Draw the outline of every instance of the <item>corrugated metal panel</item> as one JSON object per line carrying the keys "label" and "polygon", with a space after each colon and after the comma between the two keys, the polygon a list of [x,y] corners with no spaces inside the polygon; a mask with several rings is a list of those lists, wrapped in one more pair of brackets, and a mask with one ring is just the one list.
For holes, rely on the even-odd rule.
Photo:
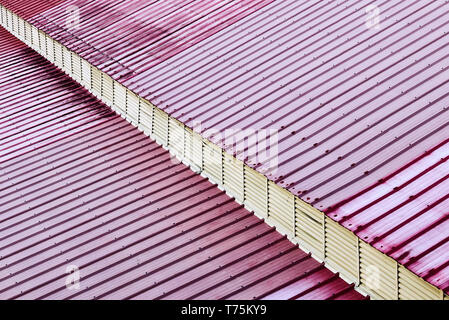
{"label": "corrugated metal panel", "polygon": [[121,115],[126,115],[126,106],[127,96],[126,98],[127,93],[127,89],[123,85],[119,84],[116,82],[114,82],[114,91],[113,95],[114,99],[114,107],[118,110]]}
{"label": "corrugated metal panel", "polygon": [[152,132],[156,141],[161,144],[165,146],[168,144],[168,134],[169,118],[167,114],[163,112],[158,109],[154,109],[153,114],[153,128]]}
{"label": "corrugated metal panel", "polygon": [[107,105],[112,106],[114,102],[114,84],[112,78],[104,73],[102,73],[102,78],[101,87],[102,85],[101,91]]}
{"label": "corrugated metal panel", "polygon": [[41,31],[39,31],[39,46],[41,54],[46,55],[47,53],[46,41],[46,37],[47,37],[45,33]]}
{"label": "corrugated metal panel", "polygon": [[272,219],[276,224],[280,226],[282,230],[289,231],[294,234],[295,230],[294,222],[295,218],[295,200],[293,195],[285,190],[276,187],[274,183],[270,181],[268,184],[268,218]]}
{"label": "corrugated metal panel", "polygon": [[[380,29],[366,27],[366,3],[359,1],[280,1],[224,2],[204,1],[195,2],[177,1],[160,3],[123,1],[119,4],[70,1],[63,3],[78,5],[88,26],[76,32],[76,37],[63,29],[67,16],[58,6],[34,17],[31,21],[70,48],[75,48],[78,53],[125,84],[129,88],[191,127],[193,121],[200,121],[207,127],[222,129],[239,126],[260,128],[275,127],[279,130],[279,169],[269,178],[323,210],[401,167],[406,162],[447,138],[446,89],[448,70],[446,63],[448,4],[442,1],[388,1],[377,4],[380,11]],[[228,22],[203,36],[198,28],[210,18],[220,16]],[[148,27],[153,38],[150,47],[147,36],[137,45],[134,41],[123,41],[137,32],[148,35]],[[154,50],[175,49],[171,55],[154,55]],[[29,6],[26,2],[12,7],[25,13]],[[189,35],[196,40],[186,45]],[[193,16],[184,15],[189,9]],[[169,28],[171,36],[166,36]]]}
{"label": "corrugated metal panel", "polygon": [[71,51],[70,51],[65,48],[64,48],[63,52],[64,58],[63,56],[64,64],[63,71],[67,73],[67,74],[71,74],[72,72],[72,55]]}
{"label": "corrugated metal panel", "polygon": [[[52,299],[163,298],[229,298],[248,299],[269,297],[284,298],[286,291],[298,298],[362,299],[361,295],[336,276],[206,180],[183,165],[172,163],[169,154],[63,74],[0,28],[0,82],[0,136],[2,143],[0,150],[0,230],[0,297],[21,299],[40,298]],[[79,289],[67,289],[68,265],[78,267],[81,274]]]}
{"label": "corrugated metal panel", "polygon": [[[264,3],[263,9],[252,11],[218,32],[209,34],[198,43],[184,47],[173,56],[144,56],[153,49],[140,48],[133,52],[127,51],[134,43],[121,40],[135,30],[133,23],[142,8],[131,8],[128,1],[119,6],[100,5],[96,7],[90,1],[83,3],[71,2],[90,14],[92,24],[74,37],[55,25],[63,26],[66,16],[57,8],[34,18],[34,22],[70,48],[75,48],[94,64],[107,71],[127,86],[188,125],[200,120],[204,126],[223,130],[234,127],[279,128],[280,151],[278,172],[269,178],[324,211],[346,197],[357,194],[367,186],[383,178],[423,152],[447,138],[447,89],[448,67],[446,62],[448,3],[435,1],[390,1],[378,4],[381,24],[379,29],[366,28],[366,3],[358,1],[301,2],[291,1]],[[417,256],[432,256],[427,262],[403,262],[413,271],[446,291],[448,286],[447,257],[441,254],[435,259],[434,239],[440,239],[431,231],[419,229],[412,223],[408,226],[397,223],[388,238],[388,248],[375,244],[384,233],[376,219],[370,235],[361,237],[383,252],[404,246],[404,238],[408,238],[421,251]],[[169,10],[179,22],[170,21],[170,26],[177,25],[179,34],[186,31],[184,23],[193,22],[186,17],[180,18],[177,5],[186,4],[180,1],[165,4],[153,12],[155,26]],[[203,3],[191,7],[194,13],[208,18],[215,3]],[[112,13],[120,13],[108,22],[112,24],[99,37],[97,20]],[[160,37],[165,31],[159,29],[152,44],[159,49],[173,46]],[[391,207],[401,204],[400,197],[392,196],[387,199]],[[392,255],[399,261],[410,254],[404,250]],[[84,37],[99,42],[98,46],[84,44]],[[346,227],[361,235],[352,223],[345,223]],[[426,243],[417,242],[415,238],[429,238]],[[105,34],[109,35],[108,42],[102,43]],[[144,11],[156,8],[150,4]],[[328,211],[339,222],[341,218]],[[120,42],[118,51],[112,48]],[[120,28],[126,30],[118,36]],[[446,249],[440,241],[441,251]],[[416,237],[415,230],[422,233]]]}
{"label": "corrugated metal panel", "polygon": [[102,95],[102,78],[101,71],[94,67],[92,67],[91,70],[91,89],[93,94],[97,97],[101,97]]}
{"label": "corrugated metal panel", "polygon": [[223,182],[223,157],[222,150],[218,147],[208,142],[203,142],[203,158],[204,156],[203,167],[204,173],[214,182],[221,185]]}
{"label": "corrugated metal panel", "polygon": [[383,299],[398,299],[398,263],[384,255],[380,252],[364,242],[360,242],[360,282],[369,288],[374,298]]}
{"label": "corrugated metal panel", "polygon": [[391,175],[384,178],[369,188],[335,206],[328,214],[379,250],[393,258],[413,272],[447,293],[449,289],[449,230],[448,213],[449,197],[447,193],[448,187],[449,168],[448,164],[449,154],[449,143],[447,141],[432,149]]}
{"label": "corrugated metal panel", "polygon": [[185,157],[188,161],[196,166],[200,171],[203,167],[203,145],[201,137],[199,134],[188,128],[185,128]]}
{"label": "corrugated metal panel", "polygon": [[[29,21],[48,32],[52,31],[53,35],[70,47],[78,47],[88,60],[101,67],[108,67],[116,78],[129,76],[131,72],[127,65],[132,66],[138,73],[147,72],[150,67],[179,53],[229,26],[274,1],[271,0],[258,0],[228,1],[214,0],[200,1],[176,0],[164,2],[156,1],[135,1],[127,0],[119,3],[112,1],[106,1],[99,3],[95,1],[66,1],[61,5],[38,15]],[[74,30],[68,30],[64,27],[69,17],[65,10],[70,4],[79,8],[85,27]],[[99,41],[100,36],[103,40]]]}
{"label": "corrugated metal panel", "polygon": [[126,105],[127,109],[126,110],[127,120],[129,121],[136,126],[138,125],[139,121],[139,112],[140,104],[139,97],[135,94],[132,92],[128,90],[127,93],[127,98]]}
{"label": "corrugated metal panel", "polygon": [[53,39],[48,36],[47,35],[46,40],[47,54],[47,58],[50,62],[55,63],[55,54],[54,43]]}
{"label": "corrugated metal panel", "polygon": [[[56,42],[53,42],[54,53],[55,57],[55,62],[54,60],[55,65],[61,69],[63,68],[63,48],[60,43]],[[90,73],[90,70],[89,71]]]}
{"label": "corrugated metal panel", "polygon": [[274,128],[279,130],[279,168],[270,178],[319,208],[323,209],[360,190],[447,137],[447,109],[442,109],[447,100],[445,86],[449,72],[446,66],[448,4],[441,1],[390,1],[379,4],[381,24],[380,30],[366,29],[366,3],[360,1],[324,2],[320,1],[302,2],[292,0],[274,3],[235,24],[230,28],[185,51],[176,57],[162,62],[147,72],[132,77],[126,84],[187,125],[199,120],[205,126],[223,130],[234,127]]}
{"label": "corrugated metal panel", "polygon": [[[377,180],[446,137],[446,110],[441,107],[447,101],[444,86],[447,76],[446,59],[448,4],[442,1],[427,0],[407,2],[398,0],[379,3],[381,27],[374,30],[366,27],[366,3],[359,1],[317,1],[301,2],[289,1],[204,1],[140,2],[124,1],[119,4],[107,1],[98,5],[95,1],[66,1],[64,5],[79,5],[86,27],[76,31],[76,37],[63,29],[67,16],[60,6],[34,17],[31,21],[70,48],[77,48],[77,52],[136,92],[189,126],[195,121],[200,121],[206,126],[222,130],[233,127],[275,128],[279,130],[279,169],[270,178],[319,208],[326,208]],[[136,31],[141,34],[139,43],[134,42]],[[132,39],[124,41],[132,33]]]}
{"label": "corrugated metal panel", "polygon": [[359,239],[351,232],[345,229],[343,229],[336,223],[326,217],[325,225],[326,239],[325,248],[325,260],[332,266],[338,270],[344,275],[351,279],[357,279],[359,271],[358,250],[358,243]]}
{"label": "corrugated metal panel", "polygon": [[[91,89],[91,82],[92,84],[91,77],[91,69],[89,64],[84,60],[82,60],[82,83],[87,89]],[[54,42],[55,47],[56,46],[56,42]],[[56,53],[56,50],[55,51]]]}
{"label": "corrugated metal panel", "polygon": [[66,1],[67,0],[44,0],[46,1],[38,0],[15,1],[7,0],[2,0],[1,3],[2,4],[18,14],[22,17],[26,19],[30,18],[56,6]]}
{"label": "corrugated metal panel", "polygon": [[244,170],[245,186],[245,202],[255,211],[261,214],[263,218],[268,218],[268,179],[260,175],[254,170],[246,166],[245,166]]}
{"label": "corrugated metal panel", "polygon": [[169,129],[168,127],[169,133],[169,141],[168,143],[172,151],[173,150],[175,154],[175,155],[181,158],[183,157],[185,144],[184,137],[185,134],[184,125],[178,121],[174,119],[169,119]]}
{"label": "corrugated metal panel", "polygon": [[147,101],[141,99],[139,113],[140,111],[139,118],[140,120],[139,125],[141,130],[148,135],[150,135],[152,131],[153,123],[153,117],[154,107]]}
{"label": "corrugated metal panel", "polygon": [[76,82],[81,83],[82,81],[82,63],[81,59],[79,55],[73,52],[71,53],[72,65],[72,72],[73,78]]}
{"label": "corrugated metal panel", "polygon": [[415,275],[405,268],[401,266],[399,269],[399,295],[400,299],[405,300],[442,300],[443,296],[442,291],[432,286],[427,282],[419,278]]}
{"label": "corrugated metal panel", "polygon": [[242,203],[244,200],[244,167],[243,162],[236,159],[230,155],[224,152],[223,165],[223,185],[231,190],[231,194],[236,198],[236,200]]}

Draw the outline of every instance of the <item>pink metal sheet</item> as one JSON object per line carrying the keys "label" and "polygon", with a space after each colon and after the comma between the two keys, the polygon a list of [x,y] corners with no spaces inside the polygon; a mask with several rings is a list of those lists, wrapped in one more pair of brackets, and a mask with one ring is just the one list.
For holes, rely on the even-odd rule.
{"label": "pink metal sheet", "polygon": [[[421,0],[405,1],[401,0],[257,1],[192,1],[186,0],[152,1],[69,0],[37,11],[36,1],[22,1],[13,5],[9,1],[0,0],[29,18],[32,22],[131,89],[189,126],[201,123],[202,129],[213,129],[223,132],[229,129],[277,130],[278,152],[265,162],[246,152],[235,155],[264,174],[268,160],[277,162],[276,170],[266,173],[269,178],[332,216],[334,208],[342,210],[335,219],[437,286],[447,291],[449,258],[440,252],[447,249],[446,200],[447,187],[446,173],[429,169],[422,154],[449,138],[448,122],[449,36],[449,5],[447,1]],[[412,162],[417,165],[414,170],[404,169],[407,177],[428,169],[431,173],[410,182],[405,191],[390,193],[389,185],[380,183]],[[66,8],[73,5],[80,9],[80,28],[69,30],[66,23],[68,17]],[[378,24],[369,26],[369,6],[378,12]],[[212,140],[232,153],[236,151],[219,136]],[[353,199],[348,207],[335,205],[348,198]],[[364,209],[365,200],[374,202]],[[431,210],[423,206],[435,203]]]}
{"label": "pink metal sheet", "polygon": [[[214,299],[285,299],[289,298],[342,299],[364,299],[352,287],[240,205],[207,180],[171,158],[170,154],[104,105],[55,67],[0,28],[0,225],[0,299]],[[68,290],[66,284],[68,266],[77,266],[81,276],[78,289]],[[292,297],[283,293],[287,288]],[[327,286],[330,281],[336,286]]]}
{"label": "pink metal sheet", "polygon": [[429,150],[420,157],[361,192],[341,202],[328,210],[327,214],[381,251],[392,257],[415,273],[431,283],[449,293],[449,166],[449,141],[446,140],[436,147]]}

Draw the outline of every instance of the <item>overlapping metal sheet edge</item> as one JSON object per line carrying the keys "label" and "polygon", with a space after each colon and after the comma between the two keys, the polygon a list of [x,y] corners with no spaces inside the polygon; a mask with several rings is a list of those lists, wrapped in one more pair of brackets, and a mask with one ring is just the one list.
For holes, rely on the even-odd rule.
{"label": "overlapping metal sheet edge", "polygon": [[[187,298],[358,299],[364,298],[335,275],[246,210],[205,179],[193,173],[173,159],[169,153],[144,136],[57,69],[0,27],[0,44],[1,122],[0,195],[1,205],[0,298],[32,298],[60,299],[71,298]],[[67,284],[66,280],[79,271],[81,281]]]}
{"label": "overlapping metal sheet edge", "polygon": [[[314,253],[317,258],[324,257],[324,261],[341,272],[343,277],[349,281],[355,281],[365,290],[371,294],[376,298],[389,298],[393,299],[399,297],[400,284],[397,275],[395,278],[395,283],[386,283],[392,293],[385,294],[385,291],[378,292],[374,291],[370,288],[371,278],[362,278],[362,270],[368,266],[362,266],[362,262],[360,248],[365,243],[352,233],[346,234],[351,238],[350,242],[354,243],[357,250],[341,251],[337,248],[338,256],[327,255],[330,249],[325,246],[330,243],[334,245],[335,242],[329,241],[328,234],[332,235],[332,231],[326,230],[326,225],[333,225],[332,220],[323,216],[321,212],[312,207],[297,197],[290,195],[294,201],[296,209],[292,209],[295,215],[294,221],[299,221],[301,216],[306,216],[308,220],[313,216],[321,216],[323,221],[322,226],[322,239],[323,247],[317,250],[311,243],[313,237],[306,233],[297,233],[295,227],[291,226],[294,232],[285,228],[285,224],[280,223],[276,214],[268,215],[268,212],[262,212],[254,208],[251,203],[245,200],[245,205],[256,212],[260,216],[268,218],[268,222],[275,226],[289,236],[291,240],[298,243]],[[184,154],[176,154],[179,156],[185,156],[184,160],[202,170],[205,160],[211,153],[208,149],[212,150],[218,148],[209,141],[200,137],[191,130],[184,126]],[[152,106],[147,100],[141,98],[141,105],[151,106],[153,116],[156,109],[163,119],[156,119],[155,122],[159,122],[162,120],[161,125],[166,128],[160,132],[165,136],[161,139],[160,135],[153,135],[153,137],[161,143],[167,145],[170,150],[169,138],[169,130],[171,122],[177,122],[182,126],[178,121],[156,107]],[[221,160],[225,158],[225,153],[223,150],[218,164],[216,158],[212,157],[209,163],[215,170],[217,165],[221,168],[218,172],[222,171],[219,177],[211,172],[205,172],[206,176],[213,181],[219,183],[223,183],[223,168],[224,164]],[[186,145],[186,140],[194,144],[195,140],[193,137],[197,138],[196,142],[202,146],[203,154],[199,161],[191,161],[187,155],[188,149]],[[396,274],[401,267],[396,262],[381,254],[375,260],[371,260],[372,266],[377,269],[386,263],[396,263]],[[245,172],[248,172],[248,181],[252,179],[252,176],[260,174],[244,165]],[[133,122],[126,113],[127,108],[126,105],[120,108],[116,106],[123,117],[127,117],[129,122]],[[347,259],[351,260],[355,254],[357,265],[353,265],[348,270],[347,265],[344,261]],[[406,289],[411,291],[411,295],[419,296],[420,285]],[[435,289],[437,293],[431,297],[438,300],[444,296],[441,290]],[[272,188],[278,193],[284,193],[283,189],[272,183]],[[370,251],[369,256],[375,256],[377,250],[372,250],[373,247],[367,246],[366,250]],[[345,230],[337,227],[333,232],[338,234],[347,232]],[[410,277],[417,283],[421,283],[421,279]],[[267,194],[264,201],[268,201],[269,195],[268,188],[266,188]],[[83,84],[92,89],[91,83]],[[102,97],[101,93],[94,92],[98,97]],[[339,241],[342,239],[337,235],[335,239]],[[243,195],[247,192],[244,185]],[[129,94],[135,95],[132,91],[128,90]],[[403,272],[409,272],[407,269],[403,268]],[[268,187],[271,184],[266,179]],[[145,128],[138,124],[143,131]],[[206,149],[206,157],[204,154],[204,149]],[[97,69],[93,66],[89,67],[93,69]],[[267,204],[266,209],[269,210]]]}

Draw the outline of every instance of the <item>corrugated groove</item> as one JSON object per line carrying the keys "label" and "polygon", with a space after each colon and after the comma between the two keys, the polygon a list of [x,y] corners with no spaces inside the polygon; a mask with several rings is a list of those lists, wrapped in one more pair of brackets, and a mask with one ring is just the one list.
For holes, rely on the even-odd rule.
{"label": "corrugated groove", "polygon": [[6,14],[6,27],[11,31],[13,31],[12,26],[12,17],[13,13],[9,11],[7,11]]}
{"label": "corrugated groove", "polygon": [[35,28],[37,27],[32,26],[31,28],[32,40],[31,42],[32,48],[39,52],[39,29]]}
{"label": "corrugated groove", "polygon": [[14,13],[12,13],[12,30],[17,33],[19,33],[19,28],[18,26],[19,20],[18,16]]}
{"label": "corrugated groove", "polygon": [[39,30],[39,47],[42,55],[46,56],[47,54],[48,56],[47,50],[46,39],[46,35],[43,31]]}
{"label": "corrugated groove", "polygon": [[55,54],[54,43],[53,39],[51,39],[47,34],[46,39],[47,55],[46,59],[47,58],[50,62],[55,64]]}
{"label": "corrugated groove", "polygon": [[[55,58],[54,61],[55,65],[61,69],[62,71],[63,67],[63,49],[61,44],[55,41],[54,42],[53,46],[54,48],[54,54]],[[89,72],[90,74],[90,69]],[[90,80],[90,77],[89,78]],[[90,89],[90,86],[89,87]]]}
{"label": "corrugated groove", "polygon": [[[91,90],[91,69],[90,65],[86,60],[82,59],[82,65],[81,63],[82,69],[82,85],[86,87],[89,90]],[[55,46],[55,53],[56,51],[56,44]]]}
{"label": "corrugated groove", "polygon": [[72,70],[72,52],[65,47],[62,48],[64,48],[63,52],[64,56],[64,66],[63,70],[66,74],[70,74],[69,75],[73,73]]}
{"label": "corrugated groove", "polygon": [[14,13],[10,13],[8,17],[8,25],[10,29],[14,32],[17,32],[17,20],[18,18],[16,14]]}
{"label": "corrugated groove", "polygon": [[72,75],[76,82],[81,83],[82,79],[82,66],[81,57],[77,54],[73,52],[72,53]]}
{"label": "corrugated groove", "polygon": [[194,165],[197,169],[202,170],[203,166],[203,148],[202,139],[200,135],[191,129],[184,126],[185,132],[184,158],[190,163]]}
{"label": "corrugated groove", "polygon": [[73,74],[73,69],[72,71],[73,66],[72,61],[72,51],[68,50],[67,48],[63,47],[64,49],[64,72],[69,75]]}
{"label": "corrugated groove", "polygon": [[29,44],[32,37],[31,25],[29,23],[25,22],[25,38],[28,42],[28,44]]}
{"label": "corrugated groove", "polygon": [[25,39],[25,21],[22,20],[18,18],[19,27],[18,32],[19,37],[21,40]]}

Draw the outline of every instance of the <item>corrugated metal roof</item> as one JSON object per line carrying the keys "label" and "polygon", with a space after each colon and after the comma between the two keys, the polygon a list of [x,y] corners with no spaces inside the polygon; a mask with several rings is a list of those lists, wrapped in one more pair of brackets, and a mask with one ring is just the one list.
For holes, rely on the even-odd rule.
{"label": "corrugated metal roof", "polygon": [[[433,233],[442,228],[443,222],[436,223],[435,227],[415,228],[419,220],[409,208],[421,205],[423,197],[404,203],[404,191],[383,197],[384,182],[366,193],[366,187],[384,180],[414,158],[420,165],[423,153],[448,138],[448,25],[449,7],[446,1],[421,0],[417,1],[358,1],[354,0],[249,2],[238,11],[237,2],[191,1],[142,2],[84,1],[70,0],[30,19],[34,24],[153,103],[189,126],[198,120],[206,128],[224,130],[228,128],[274,128],[279,130],[279,164],[277,172],[268,177],[320,209],[328,210],[343,199],[360,194],[348,209],[342,207],[337,219],[357,213],[343,224],[382,251],[388,253],[437,286],[447,290],[445,271],[447,259],[442,253],[435,260],[433,254],[445,249],[445,233]],[[441,172],[432,170],[431,180],[411,183],[407,193],[428,195],[428,185],[435,182],[439,188],[445,186]],[[64,9],[68,4],[80,7],[82,28],[68,32],[64,26],[67,16]],[[380,11],[380,28],[367,28],[367,5],[376,5]],[[368,200],[391,209],[373,212],[370,204],[365,213],[351,207]],[[236,19],[206,31],[203,25],[232,17],[231,11],[242,13]],[[442,219],[441,214],[429,209],[418,215],[433,222]],[[245,159],[246,163],[261,170],[263,166]],[[423,256],[418,262],[408,262],[410,256]],[[21,2],[20,9],[26,11],[28,2]],[[436,251],[429,248],[441,243],[441,248]],[[416,172],[428,169],[424,163]],[[216,142],[230,151],[220,140]]]}
{"label": "corrugated metal roof", "polygon": [[[196,120],[206,128],[215,128],[222,131],[228,128],[273,128],[279,130],[279,164],[277,173],[269,177],[320,209],[324,209],[357,192],[400,167],[406,162],[447,138],[447,109],[443,108],[447,100],[447,39],[449,8],[447,2],[429,0],[411,1],[294,1],[182,1],[152,2],[76,1],[70,0],[35,17],[30,21],[134,91],[191,127]],[[80,7],[82,28],[67,32],[64,26],[67,16],[64,9],[68,4]],[[380,29],[366,28],[366,6],[375,3],[380,11]],[[244,12],[240,18],[224,24],[219,19],[229,19],[240,10]],[[206,34],[202,23],[221,26]],[[258,164],[250,159],[246,163],[254,167]]]}
{"label": "corrugated metal roof", "polygon": [[437,287],[449,294],[449,196],[448,192],[449,180],[449,141],[445,141],[441,144],[376,184],[351,198],[344,201],[328,212],[331,217],[336,220],[381,251],[389,255],[415,273]]}
{"label": "corrugated metal roof", "polygon": [[66,0],[30,0],[22,1],[6,0],[2,0],[2,4],[15,12],[25,19],[28,19],[36,15],[54,7],[64,2]]}
{"label": "corrugated metal roof", "polygon": [[[92,299],[129,298],[169,299],[174,298],[216,299],[221,298],[246,299],[259,298],[286,299],[363,299],[361,295],[334,274],[241,206],[214,185],[182,164],[174,162],[168,153],[104,105],[55,67],[0,28],[0,111],[0,151],[0,298]],[[66,286],[67,269],[69,265],[78,267],[81,274],[80,290],[68,290]]]}

